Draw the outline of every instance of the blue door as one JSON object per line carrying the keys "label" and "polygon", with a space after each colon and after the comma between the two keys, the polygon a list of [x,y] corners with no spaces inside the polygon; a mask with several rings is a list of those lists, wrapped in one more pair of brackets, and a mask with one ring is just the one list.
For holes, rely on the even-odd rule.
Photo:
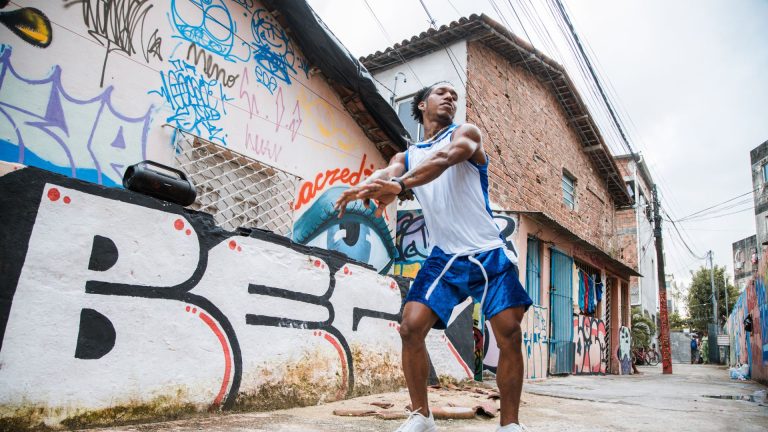
{"label": "blue door", "polygon": [[572,372],[574,363],[573,322],[573,260],[570,256],[551,248],[551,282],[550,299],[551,321],[550,356],[550,374],[567,374]]}
{"label": "blue door", "polygon": [[534,305],[541,305],[540,296],[540,266],[541,262],[540,249],[540,243],[538,239],[534,238],[528,238],[527,242],[526,263],[526,284],[525,288],[533,302]]}

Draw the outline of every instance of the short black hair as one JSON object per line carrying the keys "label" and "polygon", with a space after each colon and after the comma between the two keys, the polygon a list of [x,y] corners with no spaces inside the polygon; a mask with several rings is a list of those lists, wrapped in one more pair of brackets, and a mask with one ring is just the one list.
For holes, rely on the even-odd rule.
{"label": "short black hair", "polygon": [[418,106],[421,102],[427,99],[433,88],[434,84],[431,86],[426,86],[417,91],[413,96],[413,100],[411,104],[411,113],[413,118],[421,124],[423,124],[423,114]]}
{"label": "short black hair", "polygon": [[448,81],[439,81],[431,85],[424,87],[416,92],[413,97],[413,100],[411,104],[411,113],[413,118],[420,123],[423,124],[423,115],[421,111],[418,106],[421,102],[426,100],[429,96],[434,88],[441,84],[445,84],[454,85]]}

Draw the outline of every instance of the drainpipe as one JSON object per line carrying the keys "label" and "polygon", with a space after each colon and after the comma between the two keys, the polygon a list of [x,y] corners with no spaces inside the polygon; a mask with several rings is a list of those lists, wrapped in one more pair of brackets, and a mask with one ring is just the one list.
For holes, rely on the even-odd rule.
{"label": "drainpipe", "polygon": [[[636,237],[637,259],[638,270],[642,270],[641,261],[641,250],[640,225],[639,206],[640,186],[638,179],[638,164],[642,161],[642,157],[638,153],[633,165],[633,175],[635,187],[635,205],[634,203],[636,222]],[[637,278],[640,305],[642,314],[643,305],[642,286],[640,278]],[[630,310],[631,308],[631,292],[630,294]]]}

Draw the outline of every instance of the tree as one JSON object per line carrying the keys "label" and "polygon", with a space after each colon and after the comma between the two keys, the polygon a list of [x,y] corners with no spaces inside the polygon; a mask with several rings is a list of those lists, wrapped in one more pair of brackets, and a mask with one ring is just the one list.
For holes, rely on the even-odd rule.
{"label": "tree", "polygon": [[670,330],[675,331],[681,331],[686,328],[690,328],[690,319],[688,318],[681,317],[677,311],[669,315],[669,320]]}
{"label": "tree", "polygon": [[656,333],[656,325],[648,316],[643,315],[639,307],[636,306],[632,308],[632,314],[631,343],[633,349],[638,347],[649,348],[652,338]]}
{"label": "tree", "polygon": [[[710,270],[703,266],[698,270],[692,273],[692,281],[687,298],[687,303],[691,330],[700,334],[707,333],[707,325],[713,322],[712,315],[712,291],[710,281]],[[725,297],[726,278],[725,277],[725,267],[715,266],[714,271],[714,282],[717,292],[718,314],[718,321],[721,325],[726,317],[727,317],[730,311],[726,310]],[[728,284],[729,309],[733,306],[739,295],[738,289],[732,285]]]}

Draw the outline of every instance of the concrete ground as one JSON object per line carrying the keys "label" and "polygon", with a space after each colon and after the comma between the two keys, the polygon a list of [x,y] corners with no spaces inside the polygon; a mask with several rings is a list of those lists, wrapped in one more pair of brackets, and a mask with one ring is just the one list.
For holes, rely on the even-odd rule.
{"label": "concrete ground", "polygon": [[[751,382],[739,382],[728,378],[727,369],[718,366],[675,364],[673,376],[661,375],[661,367],[640,367],[642,374],[630,376],[581,376],[555,377],[525,385],[521,410],[521,421],[532,431],[764,431],[768,430],[768,404],[742,400],[712,398],[707,396],[748,396],[767,387]],[[395,405],[387,412],[399,412],[408,402],[407,392],[402,391],[364,397],[317,406],[270,412],[216,415],[179,421],[99,429],[103,431],[156,431],[179,432],[203,431],[254,432],[327,432],[334,431],[387,432],[396,430],[402,420],[385,420],[372,417],[340,417],[333,414],[336,409],[378,409],[370,402],[389,402]],[[488,396],[472,390],[439,389],[430,391],[431,406],[472,406],[489,401]],[[499,420],[478,418],[468,420],[438,420],[438,426],[441,431],[493,432]],[[480,384],[487,388],[493,382]]]}

